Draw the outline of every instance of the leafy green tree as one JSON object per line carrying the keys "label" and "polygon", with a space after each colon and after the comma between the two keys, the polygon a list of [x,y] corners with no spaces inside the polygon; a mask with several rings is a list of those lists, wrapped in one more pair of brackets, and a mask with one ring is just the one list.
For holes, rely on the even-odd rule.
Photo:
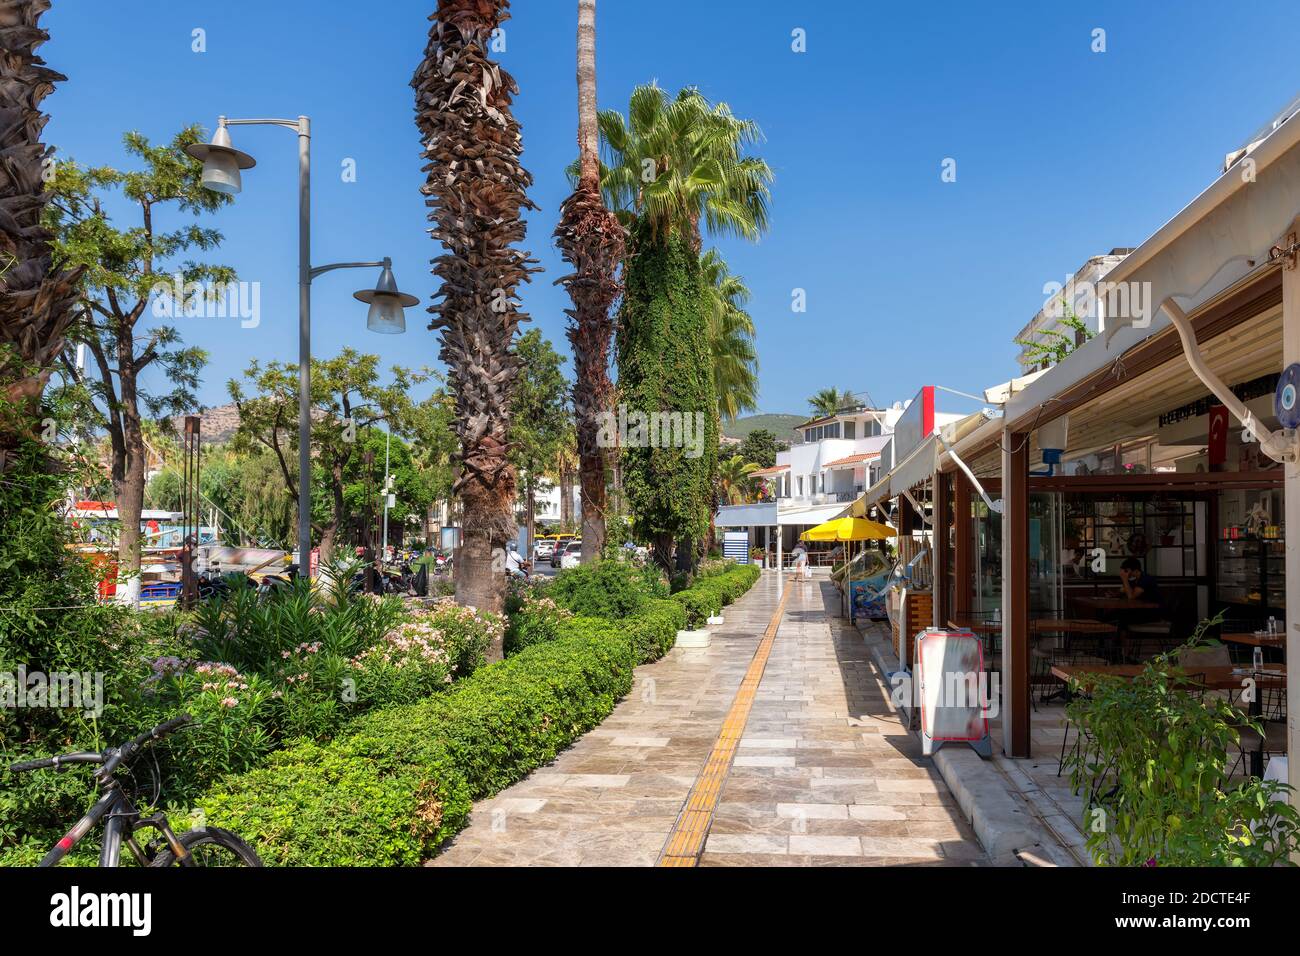
{"label": "leafy green tree", "polygon": [[[105,167],[86,168],[68,160],[55,166],[51,188],[56,197],[51,213],[60,259],[83,270],[77,319],[69,331],[69,349],[78,342],[86,344],[95,369],[85,380],[99,407],[112,445],[111,472],[120,519],[119,570],[127,579],[126,598],[136,595],[141,555],[140,519],[145,485],[146,453],[143,418],[181,413],[196,407],[194,392],[207,355],[200,349],[183,347],[176,325],[162,319],[193,316],[204,302],[219,302],[236,275],[230,267],[196,262],[189,256],[215,249],[223,237],[195,222],[168,231],[159,226],[171,210],[200,219],[227,204],[231,198],[201,187],[201,164],[183,151],[201,138],[198,126],[183,128],[167,145],[154,146],[139,132],[124,135],[125,150],[144,167],[127,172]],[[106,207],[111,194],[118,192],[128,202],[137,222],[123,228],[115,225]],[[150,391],[141,380],[147,370],[168,384],[164,391]],[[79,378],[69,350],[61,356],[68,375]]]}
{"label": "leafy green tree", "polygon": [[769,429],[755,429],[744,438],[738,448],[738,454],[744,459],[755,463],[761,468],[770,468],[775,466],[777,453],[779,449],[776,437]]}
{"label": "leafy green tree", "polygon": [[536,494],[542,487],[546,473],[571,425],[568,383],[562,369],[564,360],[535,328],[519,338],[515,346],[522,370],[515,386],[510,430],[511,452],[523,487],[525,515],[529,541],[533,539],[535,527]]}
{"label": "leafy green tree", "polygon": [[[358,438],[355,452],[347,461],[344,474],[344,497],[346,513],[355,519],[368,521],[370,525],[365,531],[377,534],[383,511],[385,459],[386,452],[394,505],[389,511],[389,541],[396,544],[402,536],[394,529],[404,529],[414,517],[423,519],[436,493],[435,476],[417,466],[412,448],[396,433],[386,442],[385,432],[375,429],[366,429]],[[363,535],[351,539],[361,544],[366,540]]]}
{"label": "leafy green tree", "polygon": [[[332,558],[338,535],[347,514],[345,495],[346,472],[363,430],[382,422],[391,422],[398,430],[411,410],[410,388],[425,378],[400,367],[392,367],[390,384],[379,383],[379,357],[344,348],[335,359],[312,361],[312,396],[313,416],[311,439],[314,452],[313,492],[322,488],[325,498],[318,504],[313,493],[312,523],[319,531],[319,545],[323,562]],[[286,496],[297,501],[297,407],[298,369],[296,363],[254,360],[244,374],[245,383],[231,379],[227,389],[240,412],[239,441],[263,446],[274,456]],[[245,384],[254,390],[251,396],[244,391]]]}

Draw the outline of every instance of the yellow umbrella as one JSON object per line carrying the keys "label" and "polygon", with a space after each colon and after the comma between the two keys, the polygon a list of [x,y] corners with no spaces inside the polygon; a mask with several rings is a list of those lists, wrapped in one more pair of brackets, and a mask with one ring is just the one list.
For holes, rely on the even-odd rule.
{"label": "yellow umbrella", "polygon": [[812,541],[857,541],[887,539],[897,536],[897,531],[890,526],[864,518],[852,517],[843,517],[826,522],[802,533],[801,539]]}

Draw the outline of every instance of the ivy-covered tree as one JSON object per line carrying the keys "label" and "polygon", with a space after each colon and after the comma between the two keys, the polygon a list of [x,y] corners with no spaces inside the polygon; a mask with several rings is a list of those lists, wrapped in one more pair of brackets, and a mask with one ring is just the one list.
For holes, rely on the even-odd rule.
{"label": "ivy-covered tree", "polygon": [[[78,342],[86,344],[94,369],[84,380],[99,405],[112,448],[111,471],[120,523],[118,564],[125,586],[118,590],[128,602],[138,595],[141,548],[140,520],[145,486],[146,456],[143,419],[193,410],[196,404],[194,392],[206,355],[201,349],[184,347],[174,320],[193,315],[204,302],[218,302],[237,277],[230,267],[193,261],[191,254],[213,250],[222,240],[220,233],[194,222],[167,231],[160,222],[171,210],[200,219],[222,208],[231,198],[201,186],[201,164],[183,151],[201,138],[198,126],[190,126],[159,147],[135,131],[124,136],[125,150],[143,166],[131,171],[61,162],[54,168],[52,217],[61,259],[83,270],[80,301],[62,361],[68,375],[81,377],[70,352]],[[108,213],[107,199],[118,191],[139,219],[119,228]],[[146,372],[166,386],[155,392],[142,381]]]}
{"label": "ivy-covered tree", "polygon": [[[617,340],[620,397],[630,414],[680,416],[682,441],[653,428],[636,435],[631,428],[624,449],[624,489],[628,500],[635,537],[652,542],[656,562],[666,568],[671,567],[674,543],[679,541],[678,566],[690,564],[695,543],[705,539],[711,516],[718,444],[715,390],[709,351],[708,328],[709,293],[699,260],[688,236],[678,232],[654,237],[649,223],[638,223],[632,233],[633,252],[625,268],[626,293],[620,313],[620,333]],[[688,440],[687,430],[699,432],[697,439]]]}

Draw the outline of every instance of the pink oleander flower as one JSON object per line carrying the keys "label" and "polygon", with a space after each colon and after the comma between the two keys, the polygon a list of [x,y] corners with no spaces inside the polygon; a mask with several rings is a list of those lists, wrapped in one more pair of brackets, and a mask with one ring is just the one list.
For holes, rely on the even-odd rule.
{"label": "pink oleander flower", "polygon": [[226,697],[221,700],[222,707],[233,708],[238,705],[238,700],[233,697]]}

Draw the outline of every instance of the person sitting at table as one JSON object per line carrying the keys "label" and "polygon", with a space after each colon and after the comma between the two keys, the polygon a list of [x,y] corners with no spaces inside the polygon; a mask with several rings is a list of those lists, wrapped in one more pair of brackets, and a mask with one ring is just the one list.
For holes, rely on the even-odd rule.
{"label": "person sitting at table", "polygon": [[1122,596],[1131,601],[1138,601],[1163,605],[1159,587],[1155,578],[1143,571],[1142,566],[1137,558],[1131,557],[1124,560],[1118,572],[1122,589]]}

